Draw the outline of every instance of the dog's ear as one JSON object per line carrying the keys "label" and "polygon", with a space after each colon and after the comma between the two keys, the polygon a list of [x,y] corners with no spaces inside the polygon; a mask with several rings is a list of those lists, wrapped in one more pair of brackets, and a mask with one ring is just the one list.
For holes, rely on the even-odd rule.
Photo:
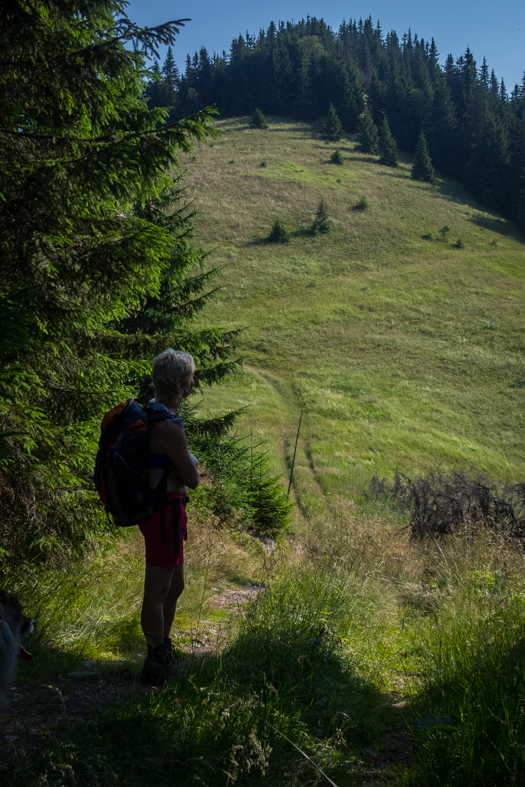
{"label": "dog's ear", "polygon": [[21,606],[15,597],[5,590],[0,590],[0,610],[2,611],[2,615],[12,621],[20,622],[22,615]]}
{"label": "dog's ear", "polygon": [[21,635],[30,634],[34,629],[35,621],[32,619],[22,614],[22,619],[21,623],[20,632]]}

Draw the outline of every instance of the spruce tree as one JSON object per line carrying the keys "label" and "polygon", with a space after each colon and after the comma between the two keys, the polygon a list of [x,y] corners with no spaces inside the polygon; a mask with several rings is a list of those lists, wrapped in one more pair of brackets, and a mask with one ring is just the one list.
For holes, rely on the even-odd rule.
{"label": "spruce tree", "polygon": [[322,198],[317,208],[316,216],[312,224],[311,228],[314,233],[328,233],[331,228],[331,222],[330,222],[326,205]]}
{"label": "spruce tree", "polygon": [[377,73],[374,69],[369,90],[370,113],[373,121],[376,126],[380,125],[384,114],[384,89],[382,84],[377,75]]}
{"label": "spruce tree", "polygon": [[380,163],[392,167],[398,167],[397,149],[397,145],[390,131],[389,125],[386,117],[384,117],[380,131],[379,141]]}
{"label": "spruce tree", "polygon": [[333,105],[330,103],[326,121],[322,131],[322,136],[329,141],[338,141],[344,136],[344,132],[336,111]]}
{"label": "spruce tree", "polygon": [[423,131],[421,131],[418,142],[414,164],[412,168],[411,175],[412,179],[427,182],[433,183],[435,178],[435,173],[428,150],[425,136]]}
{"label": "spruce tree", "polygon": [[289,233],[281,219],[276,218],[273,223],[268,240],[273,243],[287,243],[290,238]]}
{"label": "spruce tree", "polygon": [[250,121],[250,127],[257,129],[268,129],[268,124],[264,115],[260,109],[256,108],[254,112]]}
{"label": "spruce tree", "polygon": [[517,223],[521,230],[525,233],[525,169],[521,176],[521,187],[519,191],[517,209]]}
{"label": "spruce tree", "polygon": [[149,110],[144,97],[146,66],[143,51],[154,52],[159,45],[173,44],[180,23],[142,29],[121,16],[122,4],[116,0],[94,2],[41,0],[28,4],[0,5],[0,32],[2,100],[0,107],[0,233],[4,250],[0,283],[1,327],[9,333],[0,343],[0,546],[12,555],[32,555],[43,545],[63,551],[81,544],[107,525],[93,496],[92,470],[101,414],[120,400],[140,394],[150,358],[170,345],[188,350],[198,358],[198,383],[219,378],[229,366],[234,336],[215,330],[191,331],[190,320],[206,288],[201,255],[191,247],[188,212],[184,210],[184,196],[167,173],[178,170],[179,153],[191,151],[191,142],[215,135],[208,110],[164,127],[165,109]]}
{"label": "spruce tree", "polygon": [[428,127],[428,142],[433,162],[437,168],[451,174],[457,171],[458,155],[458,126],[455,108],[451,96],[451,91],[445,79],[442,75],[438,80],[434,92],[433,103],[430,112]]}
{"label": "spruce tree", "polygon": [[168,46],[166,57],[161,72],[164,78],[165,92],[166,96],[167,106],[173,106],[176,102],[176,92],[179,86],[180,79],[180,75],[173,56],[173,52],[171,46]]}
{"label": "spruce tree", "polygon": [[374,123],[370,112],[366,106],[360,117],[360,121],[358,135],[358,139],[360,146],[360,150],[365,153],[372,154],[376,154],[378,151],[378,143],[379,137],[377,128]]}
{"label": "spruce tree", "polygon": [[508,135],[506,125],[495,115],[487,112],[487,116],[483,124],[476,142],[472,147],[470,157],[465,170],[465,180],[468,185],[483,201],[487,205],[493,209],[503,213],[513,211],[515,204],[515,199],[510,203],[510,195],[508,186],[510,179],[510,163]]}

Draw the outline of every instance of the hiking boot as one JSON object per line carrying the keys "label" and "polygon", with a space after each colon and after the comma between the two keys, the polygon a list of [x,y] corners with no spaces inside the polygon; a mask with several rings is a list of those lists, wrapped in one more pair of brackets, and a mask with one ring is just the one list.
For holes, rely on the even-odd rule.
{"label": "hiking boot", "polygon": [[182,666],[181,659],[181,651],[176,648],[173,644],[173,642],[170,638],[166,638],[163,644],[166,654],[166,659],[170,665],[172,673],[180,677],[184,677],[186,674],[186,669]]}
{"label": "hiking boot", "polygon": [[172,673],[173,667],[170,657],[170,652],[165,643],[152,647],[148,646],[148,654],[145,660],[141,674],[141,684],[148,685],[162,686]]}
{"label": "hiking boot", "polygon": [[175,648],[173,641],[169,638],[164,639],[163,647],[165,648],[166,656],[166,660],[173,666],[177,665],[180,661],[180,651]]}

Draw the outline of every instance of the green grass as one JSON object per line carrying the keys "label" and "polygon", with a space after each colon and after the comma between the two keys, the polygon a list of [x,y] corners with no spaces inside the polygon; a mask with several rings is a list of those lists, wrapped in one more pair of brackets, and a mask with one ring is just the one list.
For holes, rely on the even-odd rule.
{"label": "green grass", "polygon": [[[358,497],[373,473],[391,474],[395,468],[423,472],[438,463],[444,467],[472,466],[507,480],[521,481],[524,468],[523,435],[525,391],[515,383],[525,375],[524,346],[525,249],[522,237],[510,223],[479,209],[459,186],[439,179],[435,187],[410,180],[411,161],[402,161],[397,171],[378,165],[375,158],[360,154],[353,142],[344,143],[345,169],[331,167],[327,149],[308,125],[276,123],[262,136],[238,120],[218,123],[225,135],[212,149],[201,146],[189,171],[190,190],[198,196],[197,240],[214,251],[213,262],[227,265],[222,275],[223,291],[206,314],[206,321],[245,329],[243,351],[247,363],[246,382],[239,378],[205,401],[206,409],[229,409],[231,400],[248,404],[253,375],[270,381],[268,395],[274,396],[283,420],[273,428],[256,403],[244,417],[244,427],[268,434],[275,455],[289,459],[288,447],[300,407],[304,409],[301,461],[309,455],[322,490],[333,495]],[[261,243],[275,215],[297,231],[287,246],[271,248]],[[305,234],[322,196],[334,225],[330,234],[314,237]],[[366,212],[352,209],[363,195],[370,205]],[[445,225],[451,229],[444,240],[438,231]],[[458,236],[462,238],[464,249],[453,248]],[[234,153],[235,167],[226,165]]]}
{"label": "green grass", "polygon": [[[321,770],[345,785],[359,784],[362,768],[373,760],[390,725],[400,722],[389,704],[380,667],[388,649],[370,641],[371,620],[378,633],[384,620],[378,591],[361,593],[358,576],[342,564],[336,571],[311,542],[312,556],[308,564],[284,552],[265,567],[266,588],[228,627],[226,623],[222,646],[206,657],[187,661],[188,675],[159,692],[144,692],[139,686],[123,694],[121,699],[84,723],[59,722],[51,727],[49,742],[41,757],[21,751],[16,763],[6,771],[6,785],[37,785],[62,778],[68,783],[141,785],[154,778],[155,784],[170,785],[176,777],[181,784],[227,785],[248,780],[300,786],[307,779],[322,779]],[[19,682],[39,685],[43,680],[62,686],[63,679],[80,658],[89,658],[107,680],[116,675],[115,666],[137,669],[138,649],[143,648],[136,629],[142,567],[134,537],[129,544],[63,574],[40,575],[38,598],[40,632],[32,642],[36,662],[22,667]],[[200,555],[200,572],[189,566],[190,590],[177,625],[200,625],[200,636],[210,622],[220,623],[210,607],[199,602],[202,592],[207,599],[219,574],[216,562],[209,576],[203,567],[206,551]],[[239,549],[234,557],[232,543],[228,557],[223,557],[223,577],[239,565]],[[31,592],[20,579],[16,590],[30,612]],[[228,540],[217,535],[210,551],[213,556],[221,541],[223,554]],[[251,555],[251,565],[261,564]]]}
{"label": "green grass", "polygon": [[[188,574],[190,581],[176,624],[183,643],[223,627],[217,648],[204,657],[187,660],[188,676],[170,682],[163,691],[144,692],[139,685],[121,692],[120,699],[83,721],[66,718],[44,728],[49,737],[41,755],[22,750],[3,775],[6,785],[36,787],[46,783],[139,786],[152,779],[163,787],[174,783],[216,786],[242,783],[288,785],[335,783],[339,787],[351,787],[371,782],[396,785],[519,784],[525,765],[521,750],[524,581],[523,556],[498,537],[470,531],[441,544],[413,544],[390,517],[353,516],[342,511],[315,517],[314,525],[296,546],[263,561],[224,534],[197,528]],[[38,590],[39,632],[31,644],[36,661],[20,669],[20,684],[48,682],[67,690],[62,677],[88,657],[106,680],[117,680],[121,666],[139,670],[143,643],[137,630],[142,571],[139,537],[64,574],[40,573]],[[256,576],[265,589],[230,620],[207,603],[222,578],[230,586]],[[17,589],[29,612],[34,583],[18,580]],[[66,701],[74,715],[74,700]],[[240,577],[250,565],[253,573]]]}

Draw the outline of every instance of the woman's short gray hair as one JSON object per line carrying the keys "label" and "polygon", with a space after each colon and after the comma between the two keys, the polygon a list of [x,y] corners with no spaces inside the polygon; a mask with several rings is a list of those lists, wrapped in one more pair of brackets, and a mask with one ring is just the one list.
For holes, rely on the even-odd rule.
{"label": "woman's short gray hair", "polygon": [[190,376],[195,370],[195,362],[189,353],[168,348],[153,360],[152,369],[152,377],[157,401],[161,400],[178,403],[183,399],[184,385]]}

